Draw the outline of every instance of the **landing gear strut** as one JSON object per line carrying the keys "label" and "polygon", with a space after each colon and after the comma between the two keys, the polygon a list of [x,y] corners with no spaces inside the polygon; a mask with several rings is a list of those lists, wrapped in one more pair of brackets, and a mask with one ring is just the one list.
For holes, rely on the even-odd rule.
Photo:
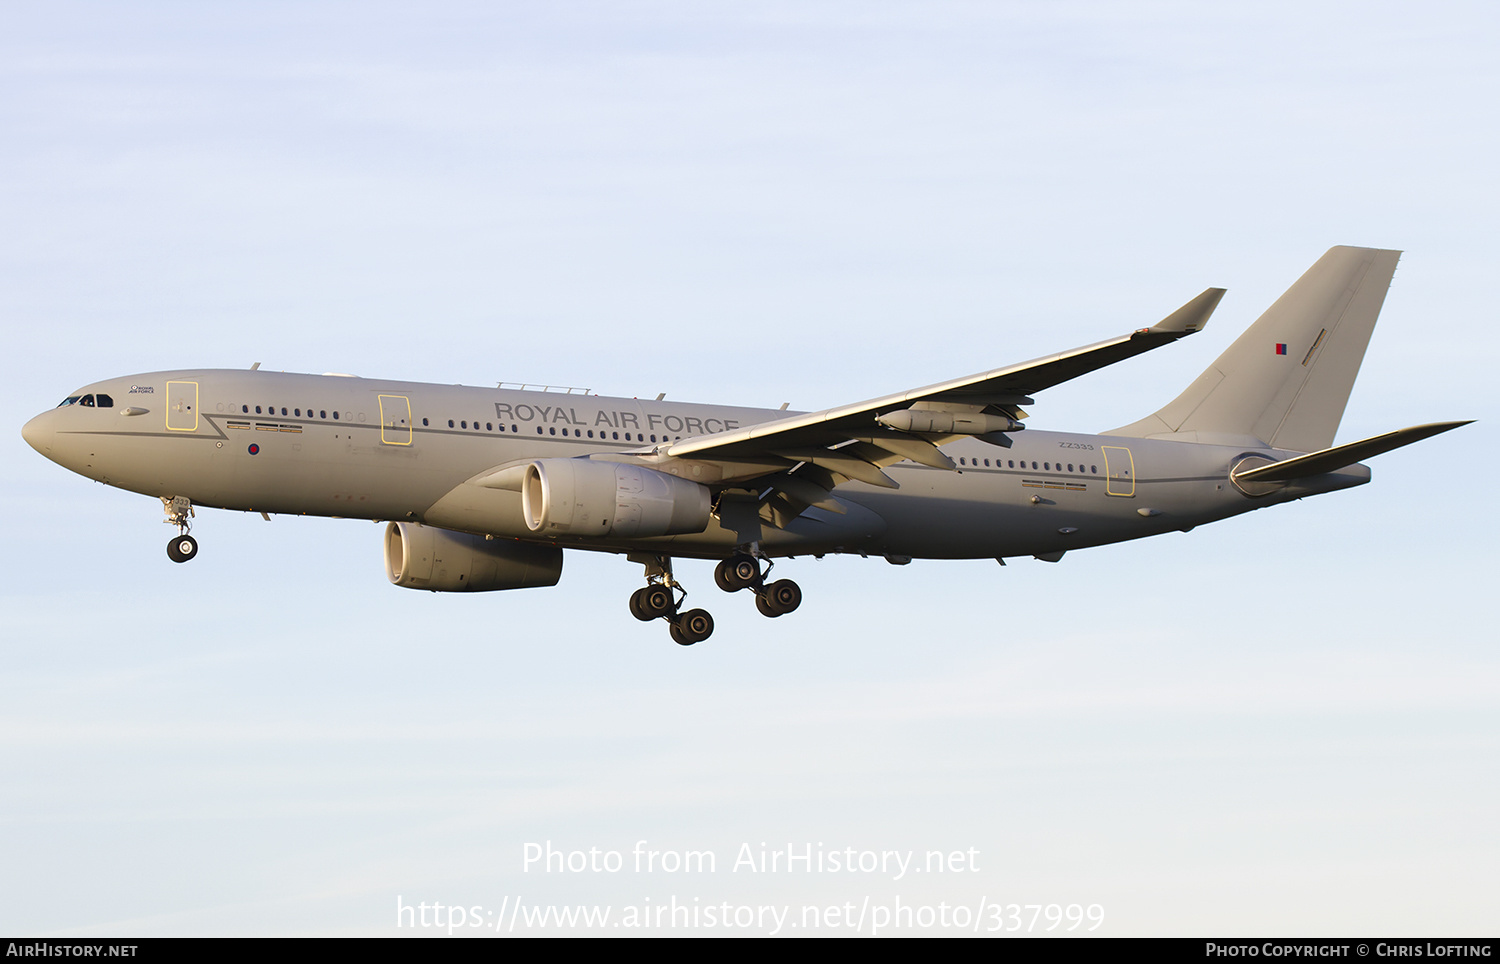
{"label": "landing gear strut", "polygon": [[188,534],[190,527],[190,520],[194,513],[190,500],[182,495],[170,498],[162,497],[166,517],[165,522],[177,526],[179,533],[168,542],[167,554],[174,563],[184,563],[196,557],[198,550],[198,545],[195,539]]}
{"label": "landing gear strut", "polygon": [[718,564],[715,570],[715,582],[725,592],[735,592],[749,587],[755,593],[757,610],[769,617],[778,617],[796,610],[802,601],[802,593],[799,586],[791,580],[781,580],[767,584],[765,579],[773,565],[768,561],[764,572],[760,567],[760,560],[751,546],[751,551],[740,551]]}
{"label": "landing gear strut", "polygon": [[714,623],[712,616],[702,608],[680,612],[681,604],[688,593],[673,577],[670,557],[652,555],[631,560],[644,562],[648,584],[631,595],[629,609],[637,619],[644,621],[660,618],[668,620],[671,638],[680,645],[689,646],[706,639],[713,633]]}

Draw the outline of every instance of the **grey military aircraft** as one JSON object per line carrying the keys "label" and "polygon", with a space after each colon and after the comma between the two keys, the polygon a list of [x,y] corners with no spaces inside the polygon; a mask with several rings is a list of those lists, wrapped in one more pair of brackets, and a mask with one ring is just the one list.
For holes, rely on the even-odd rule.
{"label": "grey military aircraft", "polygon": [[1399,258],[1397,251],[1336,246],[1328,252],[1176,399],[1143,419],[1096,436],[1022,429],[1039,391],[1200,331],[1225,292],[1211,287],[1155,325],[1081,348],[871,400],[810,413],[652,401],[518,387],[483,388],[252,370],[181,370],[112,378],[83,387],[24,426],[23,437],[48,459],[96,481],[160,498],[177,535],[167,544],[170,559],[185,563],[199,552],[189,530],[195,507],[382,520],[387,577],[398,586],[435,591],[488,591],[556,585],[566,548],[622,553],[644,566],[646,585],[631,595],[629,609],[640,620],[664,619],[678,644],[701,642],[714,630],[709,612],[683,607],[686,591],[673,575],[673,557],[719,559],[714,580],[724,591],[750,590],[766,617],[794,612],[803,596],[795,581],[768,579],[773,559],[831,553],[878,555],[898,565],[916,558],[1060,558],[1069,551],[1175,531],[1370,481],[1365,459],[1468,423],[1433,422],[1334,447],[1333,439]]}

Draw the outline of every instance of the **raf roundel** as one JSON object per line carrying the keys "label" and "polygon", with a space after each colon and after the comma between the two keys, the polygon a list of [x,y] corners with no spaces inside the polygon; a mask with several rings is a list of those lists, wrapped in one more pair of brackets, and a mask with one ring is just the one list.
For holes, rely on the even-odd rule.
{"label": "raf roundel", "polygon": [[248,446],[248,453],[253,456],[259,453],[260,447],[256,444],[253,443]]}

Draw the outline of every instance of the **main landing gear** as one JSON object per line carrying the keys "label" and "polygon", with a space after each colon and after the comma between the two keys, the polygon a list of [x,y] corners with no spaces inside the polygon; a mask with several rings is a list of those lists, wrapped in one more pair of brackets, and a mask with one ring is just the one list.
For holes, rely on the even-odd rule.
{"label": "main landing gear", "polygon": [[652,556],[644,559],[648,584],[630,596],[630,612],[638,619],[645,621],[660,618],[668,620],[671,638],[680,645],[689,646],[706,639],[713,633],[714,623],[712,616],[704,609],[680,610],[687,591],[673,577],[670,558],[665,556]]}
{"label": "main landing gear", "polygon": [[[684,647],[707,639],[715,628],[712,616],[703,609],[681,610],[687,592],[673,577],[670,557],[657,555],[631,555],[630,559],[644,564],[648,584],[631,594],[629,605],[632,615],[641,620],[666,619],[673,640]],[[772,568],[768,560],[763,572],[760,558],[750,552],[742,551],[717,564],[714,582],[727,593],[750,588],[754,593],[758,610],[768,617],[778,617],[796,610],[802,601],[802,591],[794,581],[784,579],[767,584],[764,577]]]}
{"label": "main landing gear", "polygon": [[167,523],[177,526],[179,533],[168,542],[167,549],[168,556],[174,563],[183,563],[195,558],[198,552],[198,545],[195,539],[188,534],[190,527],[190,519],[194,514],[191,502],[185,497],[178,496],[170,498],[162,497]]}
{"label": "main landing gear", "polygon": [[773,565],[768,562],[764,573],[760,568],[759,560],[749,553],[739,552],[718,564],[715,570],[715,580],[719,588],[727,592],[734,592],[749,588],[755,593],[757,609],[764,615],[775,618],[789,613],[799,608],[803,594],[796,582],[785,579],[766,584],[765,579]]}

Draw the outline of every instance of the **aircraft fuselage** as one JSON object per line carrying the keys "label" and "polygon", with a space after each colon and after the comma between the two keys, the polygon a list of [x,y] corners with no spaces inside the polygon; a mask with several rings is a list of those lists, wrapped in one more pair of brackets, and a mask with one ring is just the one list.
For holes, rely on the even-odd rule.
{"label": "aircraft fuselage", "polygon": [[[25,437],[47,457],[91,479],[151,496],[188,498],[196,505],[257,512],[405,521],[505,538],[538,541],[524,519],[519,491],[475,485],[472,480],[501,464],[648,450],[659,443],[746,427],[796,412],[551,392],[477,388],[334,376],[234,370],[184,370],[98,381],[70,397],[108,398],[110,405],[66,405],[39,415],[25,426]],[[1229,481],[1230,469],[1246,455],[1285,456],[1263,446],[1209,444],[1028,430],[1012,434],[1009,448],[966,437],[941,448],[958,466],[953,472],[904,460],[886,468],[896,490],[851,480],[833,492],[842,513],[814,506],[785,528],[766,528],[761,547],[768,556],[852,551],[895,558],[989,558],[1051,554],[1185,529],[1271,504],[1368,482],[1369,470],[1358,464],[1259,496],[1248,496]],[[723,558],[736,547],[736,535],[713,520],[703,532],[623,541],[600,538],[544,540],[569,547],[615,551],[658,551],[686,557]]]}

